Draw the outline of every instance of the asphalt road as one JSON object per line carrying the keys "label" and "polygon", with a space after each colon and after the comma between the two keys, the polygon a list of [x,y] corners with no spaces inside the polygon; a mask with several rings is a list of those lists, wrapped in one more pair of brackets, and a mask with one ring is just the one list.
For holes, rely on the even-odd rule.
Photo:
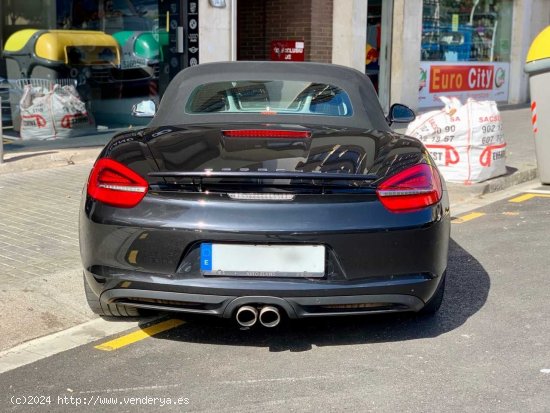
{"label": "asphalt road", "polygon": [[[537,193],[496,202],[462,215],[453,223],[446,296],[441,310],[436,316],[425,318],[409,315],[366,317],[287,322],[274,329],[256,328],[242,331],[230,321],[193,317],[177,318],[166,331],[144,339],[144,331],[130,331],[58,354],[0,375],[0,411],[17,412],[116,411],[120,412],[225,411],[351,411],[548,412],[550,408],[550,323],[548,278],[549,257],[550,191],[545,195]],[[29,399],[42,405],[28,405]]]}

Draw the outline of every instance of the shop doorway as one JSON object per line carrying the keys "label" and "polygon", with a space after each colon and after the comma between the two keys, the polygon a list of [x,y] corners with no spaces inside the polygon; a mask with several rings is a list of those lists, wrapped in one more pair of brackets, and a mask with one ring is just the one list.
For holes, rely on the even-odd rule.
{"label": "shop doorway", "polygon": [[391,38],[392,28],[393,0],[369,0],[367,11],[367,37],[365,67],[365,72],[373,82],[383,108],[389,111],[390,81]]}
{"label": "shop doorway", "polygon": [[237,60],[269,60],[268,55],[266,27],[266,4],[264,1],[250,0],[237,0]]}

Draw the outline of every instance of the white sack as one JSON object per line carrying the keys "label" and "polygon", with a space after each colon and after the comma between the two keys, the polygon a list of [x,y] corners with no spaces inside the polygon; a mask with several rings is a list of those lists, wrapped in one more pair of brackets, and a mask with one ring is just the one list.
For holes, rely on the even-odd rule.
{"label": "white sack", "polygon": [[25,86],[22,98],[20,102],[21,114],[21,128],[20,133],[22,139],[46,140],[51,139],[69,138],[93,132],[95,128],[94,121],[86,109],[85,103],[81,100],[74,86],[61,86],[56,84],[52,91],[39,87]]}
{"label": "white sack", "polygon": [[417,138],[423,142],[446,180],[450,182],[457,182],[469,184],[483,181],[506,173],[505,159],[506,153],[506,143],[504,137],[500,113],[494,101],[476,101],[470,98],[464,106],[457,98],[442,98],[445,108],[425,113],[419,116],[408,126],[406,134]]}

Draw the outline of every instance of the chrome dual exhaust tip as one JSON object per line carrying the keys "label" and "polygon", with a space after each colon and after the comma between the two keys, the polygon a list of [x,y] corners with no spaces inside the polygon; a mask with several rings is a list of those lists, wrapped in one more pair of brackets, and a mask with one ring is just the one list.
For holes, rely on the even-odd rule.
{"label": "chrome dual exhaust tip", "polygon": [[251,327],[259,320],[260,324],[268,328],[276,327],[281,322],[281,316],[279,310],[273,306],[266,306],[262,307],[259,313],[255,307],[248,305],[244,305],[238,309],[235,317],[238,324],[243,327]]}
{"label": "chrome dual exhaust tip", "polygon": [[258,310],[251,306],[246,305],[239,308],[236,314],[236,320],[240,326],[245,327],[251,327],[257,322],[258,318]]}
{"label": "chrome dual exhaust tip", "polygon": [[266,306],[261,309],[259,316],[259,320],[262,325],[267,328],[276,327],[280,323],[281,319],[279,311],[276,307],[272,306]]}

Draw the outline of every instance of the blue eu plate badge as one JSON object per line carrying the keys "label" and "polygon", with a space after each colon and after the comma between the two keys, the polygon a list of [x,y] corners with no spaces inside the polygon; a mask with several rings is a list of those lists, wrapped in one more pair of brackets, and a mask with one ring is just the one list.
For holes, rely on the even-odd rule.
{"label": "blue eu plate badge", "polygon": [[211,271],[212,269],[212,244],[210,243],[202,243],[201,246],[200,256],[201,268],[202,271]]}

